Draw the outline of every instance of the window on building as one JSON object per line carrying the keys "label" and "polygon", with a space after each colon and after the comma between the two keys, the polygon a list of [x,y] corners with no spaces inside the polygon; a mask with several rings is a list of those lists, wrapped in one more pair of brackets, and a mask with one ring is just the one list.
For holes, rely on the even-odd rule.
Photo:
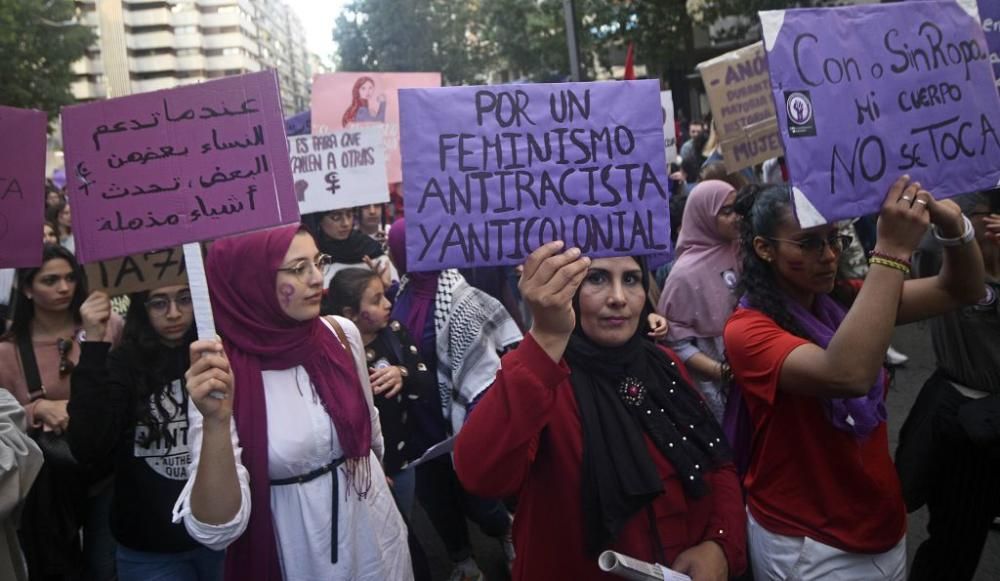
{"label": "window on building", "polygon": [[173,30],[176,35],[185,35],[194,34],[198,32],[198,26],[179,26],[174,28]]}

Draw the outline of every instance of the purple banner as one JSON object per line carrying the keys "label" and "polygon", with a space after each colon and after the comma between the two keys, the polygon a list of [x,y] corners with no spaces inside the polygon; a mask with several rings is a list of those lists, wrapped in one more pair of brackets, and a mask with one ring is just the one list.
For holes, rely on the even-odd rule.
{"label": "purple banner", "polygon": [[270,71],[66,108],[62,113],[70,198],[72,202],[77,255],[82,262],[92,262],[299,221],[276,75]]}
{"label": "purple banner", "polygon": [[774,99],[800,223],[805,227],[877,212],[892,181],[906,173],[939,198],[995,187],[1000,179],[1000,105],[985,39],[979,23],[954,2],[914,2],[834,8],[760,12]]}
{"label": "purple banner", "polygon": [[1000,90],[1000,1],[996,0],[978,0],[978,8],[983,30],[989,50],[989,57],[992,64],[998,90]]}
{"label": "purple banner", "polygon": [[0,267],[5,268],[40,266],[42,259],[42,228],[44,217],[46,140],[47,118],[45,112],[0,106]]}
{"label": "purple banner", "polygon": [[662,253],[671,247],[663,129],[658,80],[615,82],[484,86],[400,90],[401,136],[409,271],[521,263],[536,247],[558,238],[594,257]]}

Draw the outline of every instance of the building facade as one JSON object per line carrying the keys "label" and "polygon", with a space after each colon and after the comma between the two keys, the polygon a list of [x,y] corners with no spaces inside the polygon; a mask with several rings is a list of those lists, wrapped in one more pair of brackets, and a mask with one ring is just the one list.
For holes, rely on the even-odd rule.
{"label": "building facade", "polygon": [[[278,71],[285,115],[289,115],[309,108],[311,79],[318,60],[307,51],[303,24],[282,0],[120,0],[121,12],[110,21],[120,21],[123,27],[131,93],[140,93],[273,68]],[[94,29],[98,39],[85,57],[73,65],[77,78],[72,87],[73,96],[82,101],[106,98],[109,94],[102,48],[102,22],[107,23],[110,19],[101,17],[98,4],[110,0],[76,0],[78,21]]]}

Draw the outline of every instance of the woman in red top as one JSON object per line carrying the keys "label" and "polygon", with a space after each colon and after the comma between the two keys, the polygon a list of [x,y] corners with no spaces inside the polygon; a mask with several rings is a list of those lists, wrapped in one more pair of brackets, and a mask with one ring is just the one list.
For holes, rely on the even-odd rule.
{"label": "woman in red top", "polygon": [[[828,296],[834,285],[839,254],[851,241],[832,224],[800,229],[792,212],[790,192],[784,185],[745,189],[736,200],[736,210],[742,217],[742,300],[725,328],[724,339],[729,360],[746,402],[753,428],[750,466],[745,478],[749,513],[748,532],[752,567],[756,579],[902,579],[905,575],[905,511],[898,479],[889,454],[884,401],[887,385],[883,362],[894,326],[930,317],[978,300],[983,288],[983,263],[977,246],[968,234],[970,225],[952,201],[938,201],[905,175],[893,184],[879,213],[878,238],[869,273],[849,312]],[[929,225],[949,246],[941,276],[904,282],[910,257]]]}
{"label": "woman in red top", "polygon": [[526,262],[520,289],[533,314],[533,328],[517,349],[505,356],[495,382],[471,414],[456,441],[455,460],[459,479],[470,492],[487,497],[518,496],[513,536],[516,550],[513,573],[514,580],[608,579],[598,568],[598,554],[609,548],[643,560],[665,564],[698,580],[722,580],[745,569],[745,515],[738,484],[720,428],[672,354],[644,337],[640,323],[649,311],[646,295],[648,272],[635,258],[588,259],[577,248],[561,252],[562,242],[552,242],[535,251]]}

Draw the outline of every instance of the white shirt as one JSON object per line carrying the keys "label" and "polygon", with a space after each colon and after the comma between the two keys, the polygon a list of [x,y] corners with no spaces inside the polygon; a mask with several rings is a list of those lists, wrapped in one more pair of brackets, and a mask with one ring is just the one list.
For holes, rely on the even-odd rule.
{"label": "white shirt", "polygon": [[[331,564],[332,473],[327,473],[307,483],[270,487],[272,517],[283,576],[286,581],[325,580],[411,580],[413,576],[407,541],[407,529],[397,509],[380,464],[383,442],[376,409],[373,404],[360,333],[349,320],[337,317],[350,345],[372,419],[371,488],[366,497],[360,500],[347,481],[347,466],[342,464],[335,472],[339,480],[338,517],[338,563]],[[323,466],[343,455],[335,430],[304,368],[300,366],[292,369],[262,372],[267,406],[269,477],[273,479],[301,475]],[[249,475],[241,462],[235,425],[230,423],[241,490],[241,508],[232,522],[216,526],[199,522],[190,512],[189,497],[197,472],[201,446],[202,418],[192,403],[189,407],[190,437],[192,457],[189,480],[174,509],[175,523],[182,518],[191,537],[214,550],[223,549],[238,538],[246,528],[250,513]]]}

